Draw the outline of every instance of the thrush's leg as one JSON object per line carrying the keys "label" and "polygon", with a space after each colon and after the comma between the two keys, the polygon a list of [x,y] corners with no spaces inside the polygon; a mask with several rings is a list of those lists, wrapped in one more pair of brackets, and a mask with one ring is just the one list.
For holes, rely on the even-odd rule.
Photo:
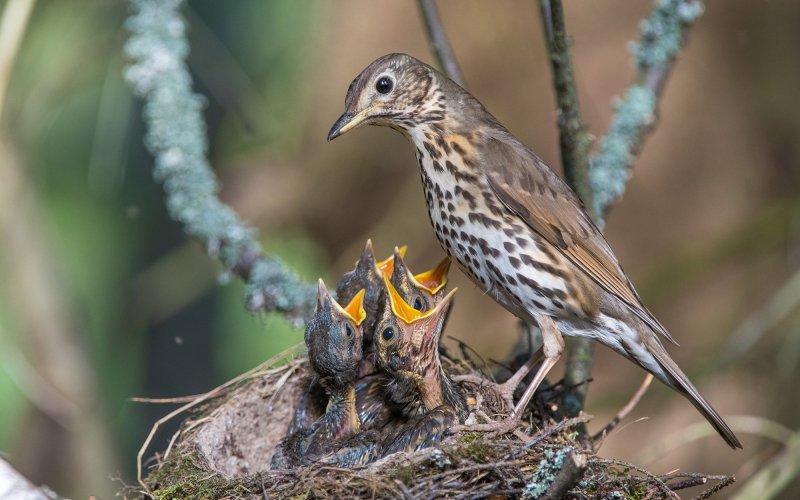
{"label": "thrush's leg", "polygon": [[[518,426],[525,408],[529,402],[537,388],[560,358],[564,349],[565,344],[561,334],[552,318],[544,315],[533,316],[539,325],[542,335],[543,341],[544,361],[509,417],[501,421],[495,421],[485,424],[478,424],[459,426],[454,427],[454,430],[479,431],[502,433],[514,431]],[[538,352],[525,366],[534,366],[538,357]]]}
{"label": "thrush's leg", "polygon": [[509,378],[505,382],[497,384],[498,383],[489,382],[481,376],[469,374],[465,375],[453,376],[452,379],[457,382],[465,382],[481,386],[490,386],[502,399],[509,408],[514,408],[513,396],[517,388],[534,366],[542,360],[543,354],[543,349],[539,348],[536,352],[532,354],[528,361],[521,367]]}
{"label": "thrush's leg", "polygon": [[533,395],[535,391],[550,371],[560,358],[563,352],[565,344],[562,336],[557,326],[551,317],[543,315],[537,315],[535,317],[542,333],[544,356],[546,357],[531,383],[526,389],[511,415],[511,419],[515,419],[518,422],[521,417],[523,412]]}
{"label": "thrush's leg", "polygon": [[[523,336],[527,341],[527,346],[524,351],[514,356],[514,360],[523,359],[527,354],[527,360],[524,365],[517,369],[505,382],[499,384],[487,383],[493,386],[494,391],[503,399],[508,408],[514,408],[513,395],[520,384],[537,363],[542,360],[543,352],[541,345],[541,336],[538,329],[526,322],[523,326]],[[467,374],[469,375],[452,376],[453,380],[457,382],[465,382],[480,386],[487,385],[486,379],[477,375]],[[515,347],[515,351],[520,350]]]}

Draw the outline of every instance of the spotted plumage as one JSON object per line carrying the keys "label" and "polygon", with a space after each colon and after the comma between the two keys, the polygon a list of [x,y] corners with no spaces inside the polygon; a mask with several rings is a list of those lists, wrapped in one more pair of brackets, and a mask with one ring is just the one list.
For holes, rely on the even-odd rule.
{"label": "spotted plumage", "polygon": [[434,233],[445,251],[482,290],[516,316],[537,323],[542,331],[545,360],[510,417],[517,421],[539,383],[560,357],[563,350],[562,334],[593,338],[647,370],[669,386],[686,396],[732,447],[742,447],[732,431],[676,365],[662,344],[662,340],[675,341],[643,304],[602,234],[589,219],[576,195],[548,166],[509,132],[472,95],[431,67],[405,54],[388,54],[371,63],[350,85],[345,102],[346,110],[327,135],[330,140],[362,124],[388,126],[404,134],[415,147],[426,202]]}

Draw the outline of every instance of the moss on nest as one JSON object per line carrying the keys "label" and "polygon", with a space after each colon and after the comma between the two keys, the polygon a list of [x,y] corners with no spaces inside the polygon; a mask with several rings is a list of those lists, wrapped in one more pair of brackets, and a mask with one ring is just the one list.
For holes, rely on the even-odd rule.
{"label": "moss on nest", "polygon": [[[307,360],[297,352],[274,359],[197,404],[195,410],[183,421],[180,432],[169,450],[157,456],[144,481],[148,489],[128,490],[127,494],[150,495],[158,499],[285,498],[427,498],[436,497],[559,498],[563,496],[601,498],[667,498],[674,495],[670,488],[695,486],[711,479],[723,480],[708,493],[732,482],[732,478],[685,474],[657,477],[635,466],[599,457],[581,446],[574,428],[586,419],[556,420],[556,415],[546,413],[555,405],[539,400],[519,430],[531,432],[531,440],[523,441],[516,435],[493,436],[484,433],[462,432],[451,436],[435,447],[408,454],[398,453],[364,467],[348,469],[319,464],[287,470],[270,471],[271,456],[278,442],[285,434],[297,400],[308,378]],[[456,372],[478,374],[467,363],[449,360],[450,369]],[[577,458],[582,466],[572,472],[566,465]],[[490,415],[497,409],[485,408]]]}

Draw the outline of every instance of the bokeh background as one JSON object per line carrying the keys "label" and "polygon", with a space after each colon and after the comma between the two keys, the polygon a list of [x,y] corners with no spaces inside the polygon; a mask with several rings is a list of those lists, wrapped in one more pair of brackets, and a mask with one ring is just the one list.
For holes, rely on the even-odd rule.
{"label": "bokeh background", "polygon": [[[151,178],[152,160],[142,146],[141,107],[123,83],[126,2],[106,0],[72,0],[36,3],[13,67],[0,69],[0,79],[9,82],[0,131],[0,453],[36,483],[46,483],[64,495],[111,497],[123,481],[134,482],[136,452],[153,422],[174,406],[132,403],[132,396],[171,397],[204,392],[303,339],[281,317],[245,313],[241,283],[226,283],[220,267],[166,215],[161,189]],[[642,151],[624,198],[609,215],[608,238],[647,304],[682,344],[670,352],[722,414],[758,417],[731,420],[746,449],[735,453],[700,423],[702,419],[685,400],[657,383],[600,452],[663,473],[676,469],[736,475],[740,484],[780,453],[789,434],[800,429],[797,380],[800,373],[800,100],[800,63],[800,3],[792,0],[712,2],[693,30],[665,91],[657,129]],[[310,280],[322,275],[330,284],[352,265],[368,236],[386,256],[396,244],[409,244],[408,264],[421,272],[442,257],[427,219],[412,150],[400,135],[385,129],[361,129],[328,145],[324,136],[341,111],[350,80],[378,55],[399,50],[433,62],[415,1],[305,0],[189,1],[192,51],[189,61],[199,91],[206,95],[212,162],[223,183],[222,197],[259,230],[265,246]],[[556,114],[537,1],[440,0],[441,16],[471,90],[507,127],[559,171]],[[573,55],[584,119],[597,137],[607,129],[614,100],[634,77],[628,49],[650,1],[566,1],[568,30],[574,38]],[[455,271],[451,279],[461,290],[447,331],[489,358],[504,359],[518,335],[515,320]],[[596,416],[589,428],[598,430],[629,399],[645,373],[604,348],[599,348],[586,411]],[[162,450],[171,432],[168,426],[155,445]]]}

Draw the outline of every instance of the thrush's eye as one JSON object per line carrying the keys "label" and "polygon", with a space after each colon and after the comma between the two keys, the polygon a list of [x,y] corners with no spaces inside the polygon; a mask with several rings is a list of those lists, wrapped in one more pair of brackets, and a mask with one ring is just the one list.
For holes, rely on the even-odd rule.
{"label": "thrush's eye", "polygon": [[377,81],[375,87],[378,93],[383,94],[388,94],[393,89],[394,83],[390,77],[386,76],[381,76]]}
{"label": "thrush's eye", "polygon": [[353,330],[353,329],[349,324],[345,324],[345,334],[347,338],[352,338],[354,333]]}
{"label": "thrush's eye", "polygon": [[420,297],[416,297],[413,303],[413,308],[419,311],[422,311],[423,309],[423,305],[422,301]]}
{"label": "thrush's eye", "polygon": [[394,331],[392,327],[387,327],[389,328],[384,329],[382,333],[382,336],[385,341],[388,341],[392,339],[394,335]]}

